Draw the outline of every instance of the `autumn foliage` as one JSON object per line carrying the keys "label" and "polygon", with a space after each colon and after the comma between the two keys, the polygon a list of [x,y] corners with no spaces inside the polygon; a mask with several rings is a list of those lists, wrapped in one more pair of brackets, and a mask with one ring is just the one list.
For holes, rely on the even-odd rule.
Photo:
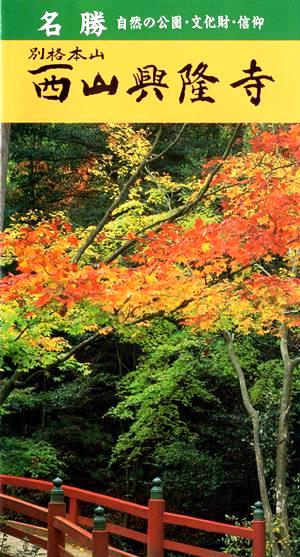
{"label": "autumn foliage", "polygon": [[[13,391],[29,388],[51,375],[53,383],[69,372],[91,373],[92,366],[82,349],[113,331],[134,343],[136,337],[146,335],[145,330],[156,317],[172,317],[181,333],[198,339],[203,334],[206,348],[202,357],[208,356],[212,333],[222,333],[223,341],[219,341],[239,381],[242,400],[253,429],[253,442],[260,492],[265,512],[268,536],[273,557],[291,557],[287,504],[289,419],[292,406],[293,374],[300,362],[297,352],[297,329],[300,325],[300,125],[245,129],[243,138],[241,127],[237,125],[223,157],[203,163],[199,172],[182,183],[153,163],[159,159],[160,166],[166,149],[159,150],[161,130],[152,144],[147,130],[114,124],[100,127],[105,136],[105,149],[74,168],[64,166],[62,180],[52,184],[46,180],[44,185],[60,193],[52,207],[53,215],[46,218],[33,211],[12,224],[0,235],[3,273],[0,284],[1,339],[0,366],[4,376],[0,391],[0,405],[5,402]],[[249,343],[258,341],[257,335],[273,335],[272,351],[276,345],[276,358],[281,354],[282,371],[276,359],[276,395],[272,401],[271,419],[277,421],[276,435],[271,438],[274,476],[270,493],[262,435],[264,428],[259,404],[250,390],[253,386],[252,367],[247,368],[247,358],[241,358],[237,339],[252,334]],[[73,209],[80,208],[84,212],[90,205],[92,213],[77,219],[77,225],[72,224]],[[18,170],[22,176],[30,172],[29,164],[20,163]],[[48,169],[43,165],[36,168],[44,179]],[[100,214],[90,199],[101,199]],[[71,211],[59,211],[61,199]],[[263,399],[265,374],[259,382]],[[199,334],[190,335],[190,327]],[[46,189],[38,189],[43,197]],[[266,363],[274,366],[273,358]],[[269,420],[268,407],[264,415]]]}
{"label": "autumn foliage", "polygon": [[[89,264],[72,262],[80,243],[80,233],[61,217],[32,226],[27,225],[12,227],[2,235],[4,261],[16,267],[1,280],[1,300],[8,331],[16,338],[25,326],[25,335],[32,343],[41,341],[31,337],[31,322],[43,322],[54,315],[62,328],[74,319],[74,313],[80,314],[83,331],[103,327],[103,313],[107,314],[111,323],[117,320],[123,323],[144,323],[153,316],[173,313],[184,322],[202,330],[237,330],[246,333],[252,330],[260,334],[275,330],[282,321],[292,327],[300,325],[299,307],[300,295],[300,282],[297,273],[299,243],[300,159],[299,126],[293,126],[277,133],[265,132],[253,136],[249,153],[228,157],[219,172],[215,175],[196,215],[185,219],[181,224],[163,224],[158,231],[150,231],[142,235],[132,232],[130,238],[135,240],[134,252],[109,264],[93,260]],[[191,197],[196,196],[210,173],[220,161],[213,160],[203,168],[202,176]],[[105,237],[105,231],[96,241],[99,246]],[[54,340],[52,348],[58,350]]]}

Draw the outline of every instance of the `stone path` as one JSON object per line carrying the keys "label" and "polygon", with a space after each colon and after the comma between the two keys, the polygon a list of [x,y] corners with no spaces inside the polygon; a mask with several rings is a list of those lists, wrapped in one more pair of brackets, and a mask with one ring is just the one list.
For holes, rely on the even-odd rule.
{"label": "stone path", "polygon": [[[7,544],[9,545],[8,553],[4,554],[9,557],[13,557],[17,556],[19,557],[23,557],[24,553],[24,542],[18,539],[11,536],[8,536]],[[88,550],[79,547],[72,544],[67,544],[66,549],[72,551],[74,557],[91,557],[92,553]],[[27,554],[26,552],[25,555],[27,557],[47,557],[47,552],[43,549],[39,549],[38,553],[34,553],[34,547],[30,544],[28,544]]]}

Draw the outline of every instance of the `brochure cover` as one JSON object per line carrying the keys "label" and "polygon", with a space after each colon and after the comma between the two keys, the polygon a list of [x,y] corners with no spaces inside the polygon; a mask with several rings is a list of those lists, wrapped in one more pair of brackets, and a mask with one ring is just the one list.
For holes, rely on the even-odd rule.
{"label": "brochure cover", "polygon": [[192,555],[196,557],[295,557],[300,554],[300,449],[299,334],[300,318],[299,241],[300,157],[300,5],[298,0],[265,2],[234,0],[156,0],[141,2],[134,0],[1,0],[1,230],[0,327],[1,505],[4,514],[0,544],[1,555],[122,557]]}

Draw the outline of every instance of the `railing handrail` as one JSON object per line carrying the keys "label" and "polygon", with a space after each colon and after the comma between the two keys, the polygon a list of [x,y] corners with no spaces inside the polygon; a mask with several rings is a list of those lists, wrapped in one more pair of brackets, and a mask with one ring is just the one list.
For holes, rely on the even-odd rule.
{"label": "railing handrail", "polygon": [[[51,489],[55,485],[61,486],[62,481],[58,478],[51,483],[47,481],[9,475],[0,474],[0,485],[7,485],[47,492],[51,492],[51,497],[59,491],[62,497],[66,496],[70,498],[70,506],[68,515],[63,512],[62,518],[53,515],[52,521],[57,531],[71,535],[75,540],[79,536],[84,543],[90,543],[90,535],[79,524],[90,527],[92,520],[80,514],[80,503],[93,503],[99,507],[103,506],[107,509],[112,509],[145,519],[147,523],[147,534],[135,530],[110,523],[106,525],[107,531],[148,545],[148,557],[162,557],[164,548],[179,551],[200,557],[211,557],[219,555],[219,552],[166,539],[164,535],[164,525],[175,525],[218,534],[231,535],[251,540],[253,545],[253,557],[265,557],[264,540],[264,522],[262,506],[260,502],[255,503],[254,519],[252,523],[252,527],[238,526],[165,511],[165,502],[163,498],[160,478],[154,479],[148,507],[106,495],[66,485],[58,488]],[[5,505],[12,509],[46,522],[47,510],[43,508],[3,494],[1,498]],[[231,553],[226,555],[234,557]],[[69,532],[74,531],[74,536]]]}
{"label": "railing handrail", "polygon": [[[148,507],[102,494],[63,484],[63,488],[65,496],[74,498],[84,503],[93,503],[97,505],[102,505],[107,508],[130,514],[144,519],[148,519]],[[185,515],[167,512],[164,512],[164,523],[169,524],[183,526],[195,529],[224,534],[235,535],[249,539],[253,539],[253,529],[250,527],[245,527],[207,520]],[[36,489],[40,491],[50,492],[53,486],[52,482],[27,478],[0,474],[0,481],[5,485],[11,485],[31,489]]]}
{"label": "railing handrail", "polygon": [[[140,518],[147,519],[148,515],[148,507],[132,502],[102,494],[63,484],[63,487],[65,496],[73,498],[84,503],[92,503],[96,505],[102,505],[109,509],[116,510],[120,512],[124,512]],[[23,477],[18,477],[10,475],[6,475],[0,474],[0,484],[5,485],[11,485],[15,487],[21,487],[46,492],[50,492],[53,486],[52,482],[50,482],[43,480],[39,480]]]}
{"label": "railing handrail", "polygon": [[4,494],[0,494],[0,507],[20,513],[42,522],[47,523],[48,517],[48,511],[46,508],[24,501],[21,499],[10,496]]}
{"label": "railing handrail", "polygon": [[55,528],[60,531],[67,535],[79,545],[88,549],[92,549],[92,534],[88,532],[79,526],[73,523],[69,520],[60,516],[55,517],[53,524]]}
{"label": "railing handrail", "polygon": [[24,487],[30,489],[34,489],[38,491],[50,492],[53,486],[52,482],[48,481],[29,478],[18,476],[8,475],[4,474],[0,474],[0,486],[5,485],[11,485],[15,487]]}
{"label": "railing handrail", "polygon": [[231,553],[225,553],[222,551],[213,550],[197,546],[179,542],[168,540],[164,540],[163,548],[170,551],[175,552],[184,553],[190,555],[194,557],[239,557]]}
{"label": "railing handrail", "polygon": [[66,496],[71,497],[85,503],[92,503],[96,505],[100,505],[110,509],[129,514],[143,519],[147,519],[148,515],[148,507],[129,501],[124,500],[117,498],[112,497],[104,494],[97,493],[70,486],[63,484],[64,492]]}
{"label": "railing handrail", "polygon": [[250,527],[245,527],[213,521],[202,519],[197,518],[186,515],[164,512],[164,523],[169,524],[181,526],[210,532],[217,533],[232,535],[237,536],[248,539],[253,539],[253,529]]}

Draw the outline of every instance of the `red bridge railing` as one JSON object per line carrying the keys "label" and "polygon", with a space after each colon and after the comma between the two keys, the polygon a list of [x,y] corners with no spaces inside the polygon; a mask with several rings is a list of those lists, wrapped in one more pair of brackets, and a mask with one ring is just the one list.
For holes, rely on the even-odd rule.
{"label": "red bridge railing", "polygon": [[[72,552],[65,548],[65,540],[67,535],[79,545],[91,550],[93,557],[134,557],[133,555],[108,545],[109,534],[115,535],[139,542],[147,546],[147,557],[163,557],[164,550],[202,557],[237,557],[235,555],[167,539],[164,533],[165,525],[175,525],[213,533],[225,534],[251,540],[253,557],[265,557],[265,524],[262,503],[256,502],[251,528],[200,519],[189,516],[166,512],[160,478],[153,479],[148,507],[105,495],[69,486],[62,486],[62,481],[58,478],[52,482],[5,475],[0,475],[1,492],[0,497],[0,508],[14,511],[35,519],[47,525],[47,540],[40,536],[26,532],[26,537],[31,542],[47,550],[47,557],[73,557]],[[5,494],[7,485],[50,493],[50,502],[47,509],[18,499]],[[110,522],[106,523],[103,507],[145,520],[145,533]],[[24,537],[24,530],[10,523],[4,527],[7,533],[18,538]],[[93,519],[82,514],[82,502],[97,505]],[[68,499],[68,510],[66,512],[65,495]],[[93,528],[91,533],[82,527]]]}

